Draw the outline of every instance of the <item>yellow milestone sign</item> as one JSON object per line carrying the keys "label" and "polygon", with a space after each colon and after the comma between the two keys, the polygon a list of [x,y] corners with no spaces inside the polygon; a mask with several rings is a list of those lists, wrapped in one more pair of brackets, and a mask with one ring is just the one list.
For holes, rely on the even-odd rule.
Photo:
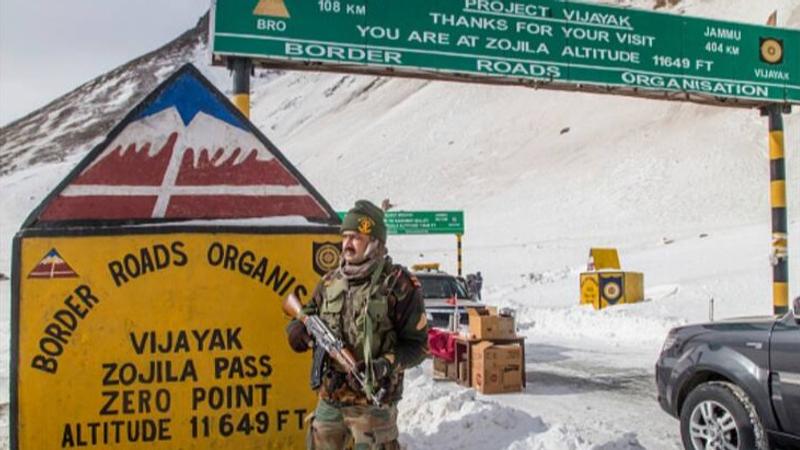
{"label": "yellow milestone sign", "polygon": [[337,234],[257,234],[155,231],[149,234],[109,236],[22,237],[18,266],[18,350],[16,354],[18,407],[15,425],[19,450],[80,448],[113,449],[253,449],[302,448],[309,415],[316,401],[308,383],[310,356],[293,354],[286,341],[284,328],[288,320],[281,312],[281,300],[291,292],[306,302],[319,278],[320,260],[332,267]]}

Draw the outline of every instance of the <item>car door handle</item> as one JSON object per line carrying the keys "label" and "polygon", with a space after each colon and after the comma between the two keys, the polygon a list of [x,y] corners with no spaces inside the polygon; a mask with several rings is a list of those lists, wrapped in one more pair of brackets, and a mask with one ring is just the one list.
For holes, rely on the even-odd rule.
{"label": "car door handle", "polygon": [[746,346],[757,350],[761,350],[763,347],[763,343],[759,342],[748,342],[744,345]]}
{"label": "car door handle", "polygon": [[782,384],[790,384],[800,386],[800,373],[786,372],[778,372],[779,379]]}

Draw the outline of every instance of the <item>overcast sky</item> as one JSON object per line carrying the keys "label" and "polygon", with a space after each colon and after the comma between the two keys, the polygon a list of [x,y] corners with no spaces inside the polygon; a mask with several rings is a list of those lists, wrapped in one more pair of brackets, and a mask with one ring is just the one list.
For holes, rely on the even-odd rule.
{"label": "overcast sky", "polygon": [[209,8],[210,0],[0,0],[0,126],[21,117],[85,82],[142,54],[161,46],[193,26],[201,15]]}

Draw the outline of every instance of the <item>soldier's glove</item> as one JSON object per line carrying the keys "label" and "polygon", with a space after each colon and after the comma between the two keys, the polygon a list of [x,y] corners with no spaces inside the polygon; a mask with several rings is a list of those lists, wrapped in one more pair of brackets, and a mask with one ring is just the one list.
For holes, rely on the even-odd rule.
{"label": "soldier's glove", "polygon": [[386,359],[382,357],[374,361],[373,362],[373,371],[374,375],[377,380],[383,380],[389,377],[393,370],[393,364]]}
{"label": "soldier's glove", "polygon": [[301,322],[294,320],[288,324],[286,330],[290,347],[296,352],[301,353],[307,351],[310,347],[313,339],[307,331],[305,325]]}
{"label": "soldier's glove", "polygon": [[[374,380],[378,381],[382,381],[387,378],[391,375],[393,368],[393,364],[383,357],[380,357],[372,361],[372,365]],[[366,363],[362,361],[358,365],[358,369],[363,375],[366,370]]]}

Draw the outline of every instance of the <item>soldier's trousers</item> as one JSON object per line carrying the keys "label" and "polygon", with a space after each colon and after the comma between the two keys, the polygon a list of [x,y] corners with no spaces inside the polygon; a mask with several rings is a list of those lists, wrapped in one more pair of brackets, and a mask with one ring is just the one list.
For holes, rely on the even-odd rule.
{"label": "soldier's trousers", "polygon": [[308,450],[342,450],[352,440],[354,444],[354,450],[397,450],[401,448],[398,443],[397,412],[396,405],[379,408],[372,406],[353,406],[337,407],[320,398],[311,425],[308,446]]}

